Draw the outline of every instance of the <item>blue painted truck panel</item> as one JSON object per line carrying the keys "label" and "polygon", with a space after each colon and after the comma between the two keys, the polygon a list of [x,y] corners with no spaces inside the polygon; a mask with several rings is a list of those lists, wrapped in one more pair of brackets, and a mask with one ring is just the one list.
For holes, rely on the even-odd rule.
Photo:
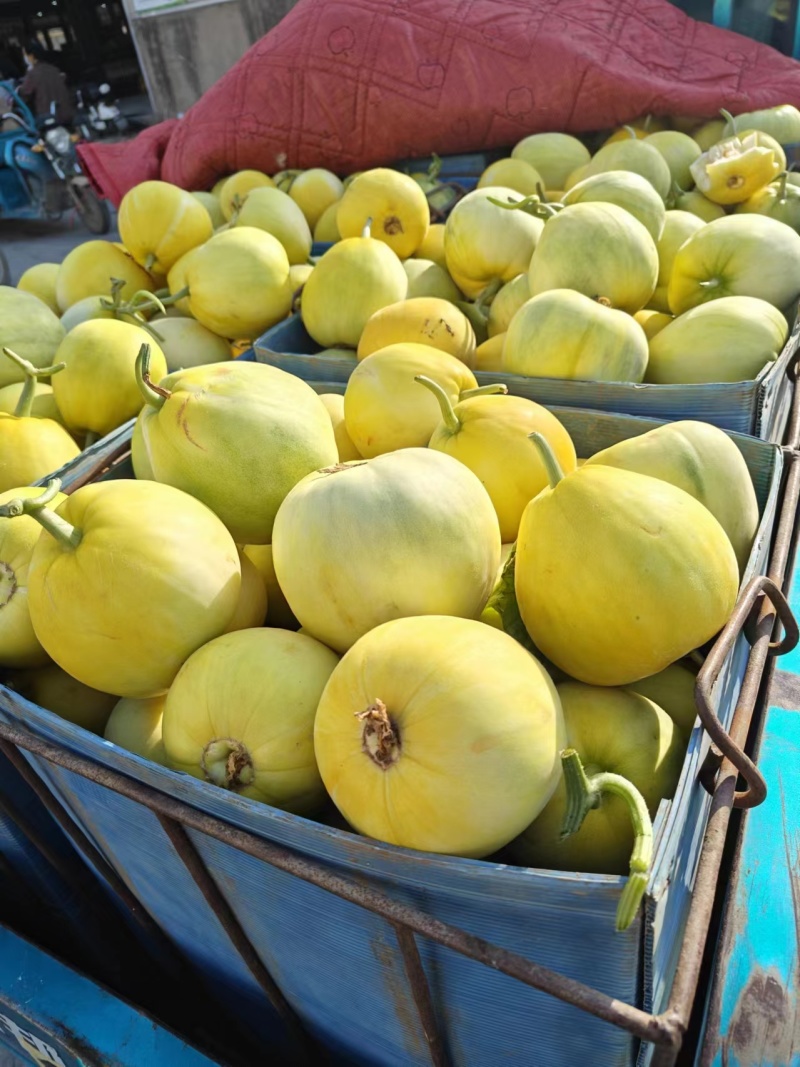
{"label": "blue painted truck panel", "polygon": [[217,1061],[212,1060],[135,1008],[116,997],[90,980],[0,925],[0,1046],[25,1063],[40,1067],[217,1067]]}

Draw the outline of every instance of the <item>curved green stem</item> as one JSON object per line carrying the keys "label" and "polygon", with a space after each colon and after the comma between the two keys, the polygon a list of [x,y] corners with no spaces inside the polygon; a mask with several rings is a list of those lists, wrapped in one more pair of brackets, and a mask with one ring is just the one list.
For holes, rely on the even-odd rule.
{"label": "curved green stem", "polygon": [[14,412],[15,417],[26,418],[31,416],[37,381],[41,378],[47,378],[64,369],[66,365],[64,362],[49,367],[37,368],[29,361],[20,356],[8,347],[2,347],[3,354],[17,364],[24,372],[24,384]]}
{"label": "curved green stem", "polygon": [[735,136],[737,132],[736,127],[736,120],[732,114],[725,109],[720,109],[720,113],[725,121],[726,123],[726,133],[728,125],[730,128],[730,135]]}
{"label": "curved green stem", "polygon": [[638,789],[624,777],[610,772],[601,772],[588,777],[575,749],[565,749],[561,754],[566,791],[566,806],[561,835],[562,840],[579,830],[587,814],[601,804],[603,792],[619,797],[626,803],[634,830],[634,845],[630,860],[630,875],[617,907],[616,931],[625,931],[635,918],[647,887],[648,874],[653,854],[653,829],[647,805]]}
{"label": "curved green stem", "polygon": [[788,175],[788,171],[784,170],[779,177],[778,201],[786,199],[786,194]]}
{"label": "curved green stem", "polygon": [[551,489],[555,489],[558,484],[565,476],[551,447],[546,437],[536,430],[527,436],[533,442],[537,449],[546,471]]}
{"label": "curved green stem", "polygon": [[171,392],[155,384],[150,380],[149,373],[150,345],[143,342],[137,355],[135,366],[136,381],[140,391],[146,403],[160,409],[171,395]]}
{"label": "curved green stem", "polygon": [[47,507],[61,489],[61,482],[57,479],[52,479],[39,497],[13,499],[0,507],[0,518],[11,518],[27,515],[34,519],[65,548],[74,550],[82,541],[82,531],[73,526]]}
{"label": "curved green stem", "polygon": [[666,201],[668,208],[674,208],[677,204],[679,200],[686,192],[678,183],[679,182],[673,180]]}
{"label": "curved green stem", "polygon": [[501,278],[495,278],[484,288],[475,301],[475,306],[479,313],[488,319],[488,308],[504,284]]}
{"label": "curved green stem", "polygon": [[428,389],[434,394],[440,406],[443,422],[451,434],[457,434],[462,428],[462,424],[447,393],[438,382],[424,375],[417,375],[414,380]]}
{"label": "curved green stem", "polygon": [[361,237],[364,238],[371,238],[371,228],[373,220],[372,217],[369,217],[366,222],[362,230]]}
{"label": "curved green stem", "polygon": [[161,292],[156,294],[161,300],[164,308],[174,305],[181,300],[190,297],[190,289],[188,285],[173,294],[169,294],[168,290],[166,296],[161,295]]}
{"label": "curved green stem", "polygon": [[508,394],[508,387],[503,383],[492,383],[486,385],[464,390],[460,393],[459,399],[464,400],[476,397],[489,395]]}
{"label": "curved green stem", "polygon": [[630,138],[635,140],[638,139],[637,134],[635,128],[629,125],[624,125],[623,127],[628,133]]}
{"label": "curved green stem", "polygon": [[558,211],[553,204],[544,202],[537,196],[529,196],[520,201],[502,201],[494,197],[488,197],[488,202],[505,210],[519,210],[541,219],[546,220],[556,215]]}
{"label": "curved green stem", "polygon": [[128,303],[127,308],[133,310],[138,313],[143,313],[154,309],[163,314],[167,313],[165,305],[157,295],[147,290],[139,290],[133,295]]}
{"label": "curved green stem", "polygon": [[147,254],[145,259],[144,268],[146,272],[151,273],[157,262],[157,256],[151,252]]}

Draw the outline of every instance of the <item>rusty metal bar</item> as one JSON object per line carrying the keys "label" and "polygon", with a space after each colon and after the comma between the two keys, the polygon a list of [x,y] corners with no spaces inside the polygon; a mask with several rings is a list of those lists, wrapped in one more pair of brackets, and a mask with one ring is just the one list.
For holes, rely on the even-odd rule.
{"label": "rusty metal bar", "polygon": [[393,928],[401,951],[403,963],[428,1047],[431,1061],[433,1067],[448,1067],[449,1063],[436,1018],[428,981],[423,965],[414,933],[402,924],[392,923]]}
{"label": "rusty metal bar", "polygon": [[[730,818],[736,799],[737,768],[727,757],[722,762],[712,799],[709,820],[701,849],[691,905],[668,1007],[661,1018],[670,1021],[677,1038],[677,1044],[656,1047],[651,1067],[672,1067],[685,1034],[695,996],[713,909],[722,857]],[[770,640],[774,626],[780,617],[770,610],[766,600],[759,613],[758,632],[752,648],[744,683],[731,726],[731,736],[735,743],[743,743],[748,733],[764,666],[770,651],[775,649]],[[788,463],[781,513],[773,547],[768,577],[776,586],[782,584],[786,573],[800,494],[800,453],[787,453]]]}
{"label": "rusty metal bar", "polygon": [[364,908],[394,923],[401,924],[433,941],[620,1027],[645,1040],[657,1043],[671,1040],[672,1022],[655,1016],[503,948],[429,916],[418,908],[396,901],[379,891],[332,872],[319,863],[225,823],[153,788],[31,733],[25,727],[0,721],[0,739],[118,793],[172,819]]}
{"label": "rusty metal bar", "polygon": [[156,817],[175,850],[239,955],[290,1032],[296,1039],[301,1055],[300,1064],[311,1065],[311,1052],[318,1052],[296,1013],[286,999],[251,943],[235,914],[208,871],[201,857],[183,826],[171,818],[157,812]]}
{"label": "rusty metal bar", "polygon": [[[736,793],[734,802],[737,807],[753,807],[761,803],[766,795],[766,784],[761,774],[742,747],[747,734],[746,729],[740,743],[724,727],[715,713],[712,702],[712,692],[721,668],[758,601],[763,597],[756,633],[761,633],[765,618],[769,617],[766,647],[757,636],[753,644],[737,707],[749,706],[751,710],[757,696],[762,671],[769,651],[777,655],[787,652],[796,646],[800,633],[789,604],[779,586],[769,576],[755,576],[739,599],[733,613],[698,674],[695,690],[695,698],[700,719],[716,749],[711,750],[702,774],[703,783],[708,788],[709,768],[719,769],[724,755],[747,781],[747,789]],[[785,633],[781,642],[772,644],[770,640],[776,615],[782,621]],[[766,603],[767,598],[772,604],[775,612],[770,613]]]}
{"label": "rusty metal bar", "polygon": [[785,436],[785,447],[791,451],[797,451],[800,447],[800,383],[797,376],[800,371],[800,344],[786,368],[786,374],[792,384],[792,400],[789,419]]}
{"label": "rusty metal bar", "polygon": [[80,474],[67,486],[61,490],[66,495],[70,495],[78,489],[94,481],[130,455],[131,449],[130,438],[119,444],[110,452],[99,457],[95,463]]}

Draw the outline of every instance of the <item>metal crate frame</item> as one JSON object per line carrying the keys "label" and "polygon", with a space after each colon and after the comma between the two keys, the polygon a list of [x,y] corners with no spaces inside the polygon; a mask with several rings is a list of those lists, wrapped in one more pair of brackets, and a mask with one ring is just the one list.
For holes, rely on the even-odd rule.
{"label": "metal crate frame", "polygon": [[[393,900],[382,892],[327,869],[325,865],[239,829],[113,770],[34,735],[23,726],[0,722],[0,748],[34,790],[73,843],[119,893],[141,928],[180,958],[180,954],[24,757],[23,750],[120,794],[152,811],[236,950],[291,1033],[296,1036],[300,1063],[311,1067],[323,1053],[283,995],[206,868],[186,829],[195,830],[385,918],[394,930],[433,1067],[449,1067],[450,1063],[436,1020],[430,988],[415,937],[424,937],[604,1020],[655,1046],[652,1067],[673,1067],[688,1029],[710,926],[731,810],[756,806],[766,797],[766,783],[743,747],[756,711],[762,678],[768,659],[789,651],[798,643],[800,631],[781,588],[786,577],[800,491],[800,405],[795,387],[787,438],[781,508],[767,575],[754,577],[741,594],[733,614],[718,638],[698,676],[695,694],[699,717],[712,743],[699,775],[712,800],[695,879],[694,891],[668,1005],[661,1014],[652,1014],[426,914],[422,909]],[[729,731],[725,730],[713,711],[710,692],[726,654],[743,630],[751,645],[747,669]],[[83,473],[68,489],[74,491],[128,456],[129,444],[123,442],[114,453]],[[783,637],[773,641],[773,633],[782,627]],[[740,774],[747,788],[736,790]],[[189,966],[178,959],[182,972]]]}

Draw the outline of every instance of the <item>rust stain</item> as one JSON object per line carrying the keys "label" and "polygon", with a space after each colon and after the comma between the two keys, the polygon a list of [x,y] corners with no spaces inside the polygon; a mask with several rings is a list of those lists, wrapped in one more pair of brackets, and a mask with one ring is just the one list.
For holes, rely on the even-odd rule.
{"label": "rust stain", "polygon": [[726,1057],[731,1053],[739,1067],[755,1067],[769,1064],[780,1065],[790,1063],[792,1050],[797,1048],[796,1037],[797,1013],[795,1003],[797,999],[784,988],[780,976],[773,972],[755,968],[740,996],[733,1016],[731,1028],[725,1042]]}
{"label": "rust stain", "polygon": [[782,833],[794,925],[794,957],[792,970],[787,983],[775,968],[754,967],[736,1005],[722,1052],[723,1067],[733,1061],[740,1067],[782,1067],[794,1061],[800,1049],[800,892],[800,855],[788,821],[783,778],[779,775]]}
{"label": "rust stain", "polygon": [[79,1035],[71,1028],[64,1024],[58,1024],[55,1028],[55,1032],[70,1053],[84,1063],[86,1067],[124,1067],[123,1062],[115,1057],[109,1060],[105,1054],[101,1054],[86,1038]]}
{"label": "rust stain", "polygon": [[428,1050],[403,964],[398,943],[390,931],[391,943],[385,939],[383,932],[379,932],[375,937],[370,939],[370,948],[381,967],[384,987],[389,996],[394,1013],[402,1029],[404,1040],[410,1056],[424,1058],[428,1056]]}

